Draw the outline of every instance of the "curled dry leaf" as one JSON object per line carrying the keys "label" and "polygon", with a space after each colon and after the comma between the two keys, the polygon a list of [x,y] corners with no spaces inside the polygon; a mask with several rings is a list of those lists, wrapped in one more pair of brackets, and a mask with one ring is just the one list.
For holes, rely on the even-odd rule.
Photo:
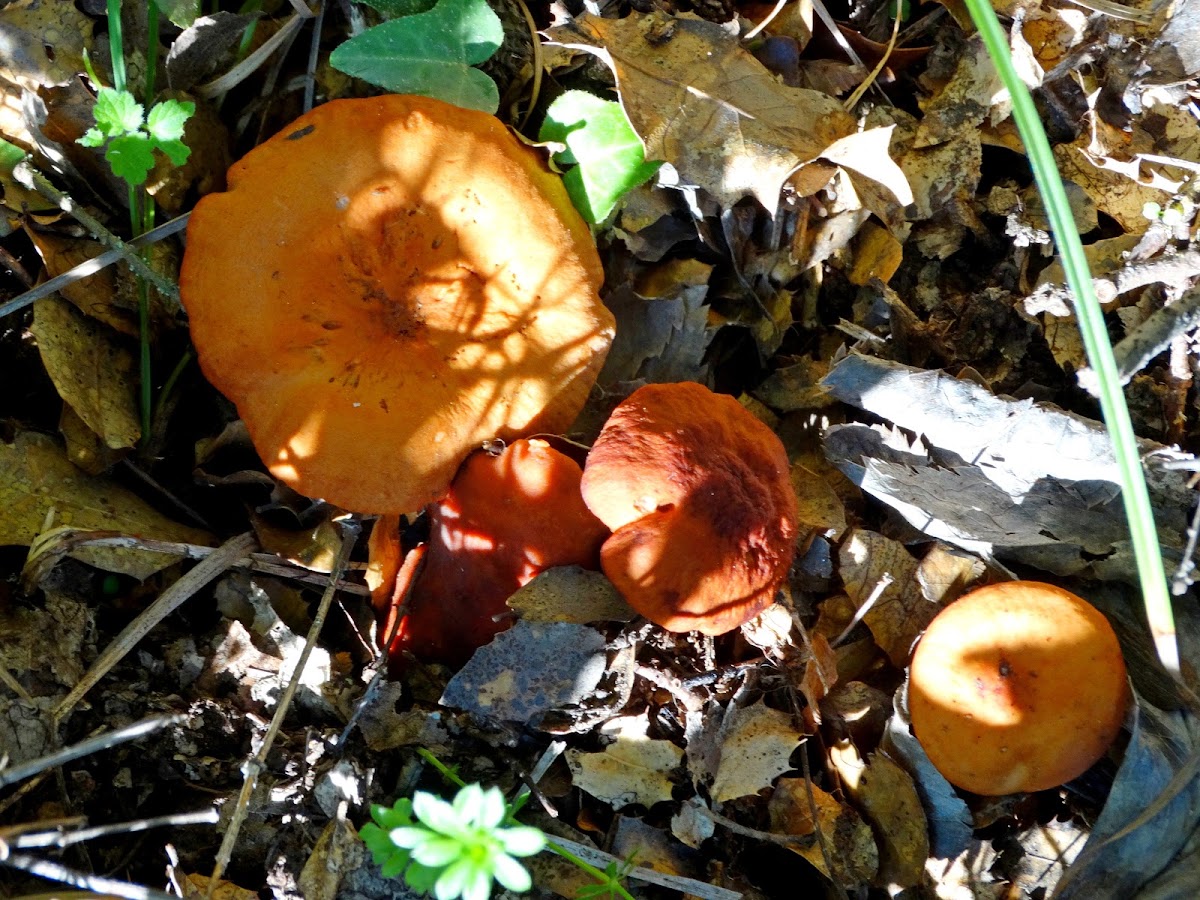
{"label": "curled dry leaf", "polygon": [[648,738],[647,733],[648,722],[644,716],[625,716],[612,719],[601,728],[601,733],[614,739],[603,751],[596,753],[568,750],[565,756],[572,773],[575,786],[617,808],[636,803],[649,807],[657,802],[671,799],[673,784],[671,776],[678,768],[684,752],[671,741]]}
{"label": "curled dry leaf", "polygon": [[844,741],[830,748],[830,760],[840,776],[843,788],[872,828],[879,848],[880,866],[875,884],[910,887],[920,882],[929,853],[929,841],[925,814],[912,779],[900,766],[884,753],[875,751],[865,761],[852,745]]}
{"label": "curled dry leaf", "polygon": [[[68,460],[60,444],[49,436],[21,431],[11,444],[0,444],[0,544],[30,545],[45,527],[48,512],[54,511],[54,523],[81,529],[98,529],[175,542],[211,545],[214,541],[210,533],[180,524],[160,514],[134,493],[106,478],[83,474]],[[72,555],[107,571],[126,573],[141,580],[178,560],[170,554],[119,548],[83,548]]]}
{"label": "curled dry leaf", "polygon": [[[856,811],[816,785],[806,786],[805,779],[785,778],[779,781],[770,799],[769,810],[772,832],[787,835],[814,835],[812,843],[806,846],[791,845],[789,849],[806,859],[824,875],[847,888],[853,888],[868,884],[874,879],[879,867],[879,853],[871,829]],[[824,842],[832,868],[826,863],[826,854],[815,837],[818,828]],[[816,805],[815,825],[811,808]],[[813,792],[811,805],[808,796],[809,788]]]}
{"label": "curled dry leaf", "polygon": [[56,296],[50,296],[35,302],[32,331],[36,338],[43,363],[60,396],[89,428],[111,449],[132,448],[138,443],[141,433],[136,395],[137,364],[133,350],[116,334],[99,322],[84,315],[71,303]]}
{"label": "curled dry leaf", "polygon": [[757,793],[770,785],[777,777],[791,768],[789,760],[802,736],[797,730],[789,714],[765,706],[761,701],[751,706],[730,711],[721,730],[721,756],[711,793],[715,801],[722,802]]}
{"label": "curled dry leaf", "polygon": [[[723,27],[690,14],[671,16],[661,11],[645,15],[636,12],[620,20],[586,15],[549,31],[552,41],[596,54],[613,68],[627,115],[646,146],[646,158],[669,161],[685,182],[701,185],[726,208],[752,195],[768,210],[775,211],[783,183],[799,169],[831,153],[838,165],[858,166],[856,179],[881,182],[901,206],[911,200],[904,177],[887,154],[887,131],[880,142],[871,130],[856,132],[854,120],[834,97],[816,91],[785,86]],[[864,154],[856,150],[863,143],[873,148]],[[888,222],[888,209],[875,210]],[[832,168],[815,188],[829,180]]]}

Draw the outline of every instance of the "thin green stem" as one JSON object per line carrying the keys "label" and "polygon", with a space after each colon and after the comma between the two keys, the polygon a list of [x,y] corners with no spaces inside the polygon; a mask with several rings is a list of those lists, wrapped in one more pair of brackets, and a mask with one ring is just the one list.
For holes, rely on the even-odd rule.
{"label": "thin green stem", "polygon": [[123,31],[121,17],[121,0],[107,0],[107,16],[109,31],[109,41],[113,82],[113,88],[118,91],[123,91],[126,87],[126,71],[123,42]]}
{"label": "thin green stem", "polygon": [[547,839],[546,849],[568,860],[581,870],[592,877],[600,884],[611,887],[625,900],[635,900],[632,896],[618,880],[610,877],[608,873],[588,863],[573,853],[552,840]]}
{"label": "thin green stem", "polygon": [[148,109],[156,92],[156,79],[159,54],[159,29],[160,17],[159,10],[156,0],[147,0],[147,33],[146,66],[144,81],[144,100]]}
{"label": "thin green stem", "polygon": [[1010,95],[1014,118],[1022,139],[1058,245],[1067,282],[1074,295],[1076,314],[1089,361],[1100,384],[1099,399],[1103,417],[1107,424],[1122,487],[1122,497],[1129,526],[1147,618],[1159,658],[1170,673],[1179,674],[1179,657],[1175,627],[1153,512],[1132,425],[1100,306],[1093,289],[1092,279],[1053,153],[1028,90],[1015,71],[1005,35],[988,0],[966,0],[968,9]]}
{"label": "thin green stem", "polygon": [[443,777],[445,779],[460,789],[466,787],[466,783],[454,772],[437,758],[433,753],[422,747],[418,747],[417,751],[420,756],[436,768]]}

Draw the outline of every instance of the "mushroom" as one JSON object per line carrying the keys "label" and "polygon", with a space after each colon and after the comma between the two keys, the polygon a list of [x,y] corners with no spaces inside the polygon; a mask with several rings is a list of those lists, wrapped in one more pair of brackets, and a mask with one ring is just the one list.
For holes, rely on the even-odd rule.
{"label": "mushroom", "polygon": [[230,168],[228,192],[206,195],[192,212],[180,287],[205,377],[237,405],[257,450],[273,474],[299,491],[356,512],[407,513],[442,497],[465,456],[485,441],[567,429],[580,410],[612,343],[613,318],[597,296],[604,275],[591,236],[556,175],[494,117],[422,97],[393,95],[331,102],[314,109]]}
{"label": "mushroom", "polygon": [[948,606],[935,617],[918,643],[909,672],[908,702],[913,732],[934,765],[951,784],[974,793],[992,796],[1054,787],[1080,775],[1103,756],[1122,726],[1130,699],[1125,666],[1116,636],[1105,617],[1085,600],[1057,586],[1037,582],[1015,581],[978,588]]}
{"label": "mushroom", "polygon": [[505,600],[543,571],[554,566],[575,565],[596,568],[599,548],[609,531],[585,508],[579,488],[582,471],[577,463],[542,440],[517,440],[497,456],[482,450],[470,456],[455,478],[447,496],[429,508],[430,532],[423,565],[413,584],[408,612],[388,652],[395,667],[406,650],[424,660],[460,665],[480,646],[508,627]]}
{"label": "mushroom", "polygon": [[798,512],[785,449],[776,435],[735,400],[694,383],[644,385],[616,407],[589,453],[581,485],[587,507],[614,532],[601,548],[601,568],[635,610],[668,630],[721,634],[740,626],[769,606],[793,559]]}

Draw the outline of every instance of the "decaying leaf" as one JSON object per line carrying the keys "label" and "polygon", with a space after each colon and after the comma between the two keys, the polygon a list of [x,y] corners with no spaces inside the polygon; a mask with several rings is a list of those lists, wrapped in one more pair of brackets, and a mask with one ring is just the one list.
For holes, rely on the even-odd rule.
{"label": "decaying leaf", "polygon": [[[769,808],[772,832],[795,836],[813,835],[819,827],[827,851],[815,839],[808,846],[792,845],[789,849],[806,859],[825,876],[848,888],[866,885],[874,879],[879,867],[879,852],[870,828],[854,809],[840,802],[833,796],[816,785],[806,786],[805,779],[785,778],[779,781],[771,797]],[[816,825],[813,820],[812,805],[816,807]],[[833,868],[826,864],[826,851]],[[811,788],[812,804],[807,795]]]}
{"label": "decaying leaf", "polygon": [[[689,13],[673,17],[660,11],[644,15],[636,12],[623,19],[604,19],[588,14],[549,31],[552,41],[596,54],[614,69],[626,114],[646,146],[646,157],[671,162],[683,181],[703,187],[726,208],[746,196],[755,196],[768,211],[775,212],[782,185],[796,170],[821,158],[839,139],[876,141],[869,131],[855,134],[854,122],[836,99],[820,92],[784,86],[725,29]],[[886,152],[869,154],[869,170],[858,175],[886,185],[903,205],[907,185]],[[842,144],[837,152],[847,167],[855,156]]]}
{"label": "decaying leaf", "polygon": [[1200,783],[1194,774],[1200,740],[1200,721],[1187,708],[1164,712],[1138,697],[1136,726],[1106,803],[1075,866],[1069,870],[1056,895],[1066,900],[1087,900],[1099,896],[1138,896],[1140,887],[1168,866],[1200,825]]}
{"label": "decaying leaf", "polygon": [[802,530],[806,528],[820,532],[830,532],[834,538],[839,537],[846,527],[846,519],[844,503],[827,481],[819,475],[799,464],[794,464],[791,469],[791,482],[798,499],[798,520]]}
{"label": "decaying leaf", "polygon": [[617,335],[598,380],[603,385],[640,380],[660,383],[688,380],[704,383],[709,378],[703,359],[714,332],[709,323],[707,299],[708,287],[702,283],[697,285],[679,284],[663,296],[651,297],[639,295],[630,287],[620,286],[605,298],[605,303],[617,319]]}
{"label": "decaying leaf", "polygon": [[[19,432],[12,444],[0,444],[0,544],[30,545],[48,524],[113,531],[166,541],[210,545],[213,537],[206,532],[185,526],[163,516],[136,495],[107,478],[84,475],[69,462],[61,445],[51,437],[33,432]],[[89,548],[86,561],[104,569],[144,578],[177,561],[175,555],[117,548]]]}
{"label": "decaying leaf", "polygon": [[593,692],[605,670],[604,638],[592,628],[566,623],[543,624],[519,621],[510,629],[500,634],[490,643],[479,649],[449,683],[440,701],[443,705],[463,709],[483,719],[535,724],[541,716],[553,709],[580,702]]}
{"label": "decaying leaf", "polygon": [[46,370],[61,397],[77,414],[81,420],[101,438],[106,446],[114,449],[135,447],[141,434],[136,393],[137,383],[137,362],[133,351],[120,337],[97,321],[84,315],[72,304],[55,295],[36,301],[32,328]]}
{"label": "decaying leaf", "polygon": [[599,731],[613,740],[602,752],[590,753],[568,749],[566,756],[576,786],[618,809],[634,803],[650,806],[657,802],[671,799],[673,784],[670,774],[678,768],[684,752],[670,741],[649,738],[647,734],[648,722],[645,716],[623,716],[610,720]]}
{"label": "decaying leaf", "polygon": [[[95,622],[91,610],[81,602],[50,591],[40,607],[11,606],[0,611],[0,666],[23,683],[28,679],[40,682],[39,692],[45,692],[48,685],[55,683],[65,689],[74,687],[84,673],[84,650],[90,634],[94,634]],[[14,753],[9,764],[23,761],[23,756]]]}
{"label": "decaying leaf", "polygon": [[301,895],[308,900],[336,900],[343,876],[362,865],[367,852],[354,826],[343,817],[336,817],[326,824],[300,874],[297,886]]}
{"label": "decaying leaf", "polygon": [[522,587],[505,602],[528,621],[586,623],[606,621],[631,621],[637,615],[608,579],[600,572],[590,571],[578,566],[559,566],[546,570]]}
{"label": "decaying leaf", "polygon": [[[826,450],[836,465],[865,491],[893,507],[914,527],[966,550],[1032,565],[1060,574],[1089,574],[1104,579],[1136,580],[1111,444],[1102,425],[1042,404],[999,398],[973,382],[851,353],[822,382],[840,400],[880,416],[921,437],[924,443],[913,443],[896,430],[858,425],[834,426],[826,433]],[[1145,469],[1164,554],[1177,559],[1186,529],[1185,511],[1192,502],[1186,473],[1148,464]],[[1166,447],[1142,440],[1142,455],[1171,456]]]}
{"label": "decaying leaf", "polygon": [[[94,22],[70,0],[14,0],[0,10],[0,78],[35,92],[38,88],[64,84],[83,70],[83,53],[90,47]],[[0,95],[7,92],[0,88]]]}
{"label": "decaying leaf", "polygon": [[884,753],[876,752],[864,761],[851,743],[843,742],[830,749],[830,759],[839,774],[846,793],[872,827],[878,845],[880,864],[876,884],[909,887],[920,882],[926,859],[929,855],[929,844],[925,817],[911,777]]}
{"label": "decaying leaf", "polygon": [[777,777],[791,768],[789,757],[799,744],[801,737],[788,713],[766,707],[761,701],[751,706],[732,710],[722,725],[720,750],[721,756],[711,794],[715,801],[722,802],[753,794],[771,785]]}
{"label": "decaying leaf", "polygon": [[840,570],[846,592],[859,608],[866,603],[886,575],[893,580],[874,601],[863,617],[876,642],[898,668],[903,668],[907,664],[913,643],[939,610],[938,606],[925,598],[916,579],[917,562],[908,552],[904,545],[871,531],[855,529],[843,544],[839,552]]}

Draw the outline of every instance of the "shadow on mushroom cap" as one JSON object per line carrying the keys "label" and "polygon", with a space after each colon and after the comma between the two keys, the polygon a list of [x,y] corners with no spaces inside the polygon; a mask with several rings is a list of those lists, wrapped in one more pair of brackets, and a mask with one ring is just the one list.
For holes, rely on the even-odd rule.
{"label": "shadow on mushroom cap", "polygon": [[571,205],[558,177],[492,117],[416,96],[328,102],[250,153],[230,170],[228,192],[204,197],[193,214],[180,286],[205,376],[237,405],[256,447],[273,474],[298,490],[359,512],[412,512],[443,495],[463,458],[484,440],[566,430],[582,406],[612,340],[613,319],[597,297],[603,274],[588,230]]}

